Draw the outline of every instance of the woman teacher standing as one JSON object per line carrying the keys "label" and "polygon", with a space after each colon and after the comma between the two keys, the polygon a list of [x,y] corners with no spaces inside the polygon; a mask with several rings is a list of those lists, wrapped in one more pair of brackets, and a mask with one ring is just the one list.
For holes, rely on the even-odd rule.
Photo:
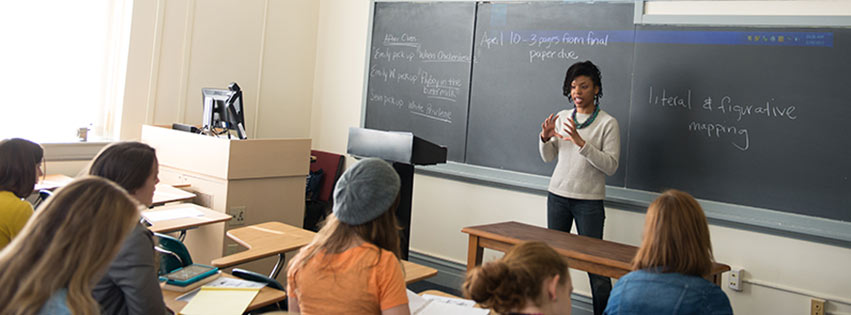
{"label": "woman teacher standing", "polygon": [[[558,161],[548,187],[547,212],[548,228],[562,231],[570,232],[574,219],[580,235],[602,239],[605,216],[603,201],[605,194],[605,178],[614,174],[617,170],[620,150],[620,133],[617,120],[601,109],[599,103],[602,93],[601,75],[599,69],[589,61],[574,63],[566,72],[563,89],[563,93],[575,107],[550,115],[542,124],[542,130],[539,136],[539,150],[542,158],[546,163],[558,157]],[[609,278],[589,273],[595,315],[603,314],[612,286]]]}

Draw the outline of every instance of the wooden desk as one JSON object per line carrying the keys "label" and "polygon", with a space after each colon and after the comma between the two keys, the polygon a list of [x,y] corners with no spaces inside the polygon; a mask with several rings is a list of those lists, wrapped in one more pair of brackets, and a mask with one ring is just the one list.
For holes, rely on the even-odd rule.
{"label": "wooden desk", "polygon": [[[553,247],[556,251],[567,259],[569,267],[576,269],[614,278],[619,278],[632,270],[631,262],[637,251],[638,247],[573,234],[544,228],[511,221],[502,223],[468,227],[461,230],[469,235],[467,266],[468,271],[482,263],[483,248],[488,248],[505,252],[515,245],[527,241],[542,241]],[[720,286],[722,273],[731,269],[727,264],[714,263],[711,274],[705,278]]]}
{"label": "wooden desk", "polygon": [[[285,300],[287,296],[285,292],[267,287],[263,287],[245,311],[250,311]],[[185,307],[188,302],[182,301],[177,301],[176,298],[188,292],[179,292],[166,290],[162,290],[163,296],[166,306],[177,314]],[[237,278],[229,274],[223,273],[220,275],[224,277]]]}
{"label": "wooden desk", "polygon": [[[278,222],[267,222],[265,223],[234,229],[227,232],[227,236],[248,249],[242,252],[213,260],[212,265],[221,269],[279,254],[279,264],[273,272],[281,270],[283,262],[283,254],[297,250],[311,242],[316,233],[311,231]],[[408,284],[428,278],[438,274],[436,269],[403,260],[406,284]]]}
{"label": "wooden desk", "polygon": [[404,260],[402,260],[403,267],[405,274],[405,280],[406,284],[409,284],[432,277],[436,275],[438,271],[433,268],[421,265]]}
{"label": "wooden desk", "polygon": [[[157,184],[153,198],[153,205],[161,205],[166,203],[190,200],[196,198],[195,194],[164,183]],[[74,178],[61,174],[52,174],[50,175],[46,175],[43,180],[36,184],[35,190],[54,190],[70,183]],[[181,184],[180,187],[188,187],[188,184]]]}
{"label": "wooden desk", "polygon": [[38,182],[35,186],[35,191],[42,190],[54,190],[60,187],[64,186],[73,181],[73,178],[62,174],[52,174],[50,175],[46,175],[42,181]]}
{"label": "wooden desk", "polygon": [[184,208],[194,209],[200,211],[204,215],[199,217],[192,217],[152,222],[149,230],[158,233],[167,233],[189,229],[209,224],[228,221],[232,218],[230,215],[191,203],[183,203],[156,207],[142,212],[142,215],[159,211],[163,211]]}
{"label": "wooden desk", "polygon": [[167,203],[183,201],[188,201],[193,199],[197,196],[195,194],[172,186],[168,184],[160,183],[156,185],[156,187],[153,198],[153,206],[163,205]]}
{"label": "wooden desk", "polygon": [[311,231],[289,225],[279,222],[268,222],[259,224],[230,230],[226,233],[227,236],[248,249],[248,250],[212,260],[212,265],[221,269],[275,255],[281,255],[291,251],[297,250],[311,242],[315,234]]}

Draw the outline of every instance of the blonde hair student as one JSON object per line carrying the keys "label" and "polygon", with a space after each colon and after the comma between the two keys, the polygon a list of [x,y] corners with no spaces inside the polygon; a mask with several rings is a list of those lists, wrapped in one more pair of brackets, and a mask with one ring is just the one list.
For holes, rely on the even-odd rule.
{"label": "blonde hair student", "polygon": [[400,259],[399,228],[394,214],[399,202],[400,178],[389,164],[380,159],[368,158],[356,163],[343,174],[335,186],[333,212],[311,243],[302,249],[289,264],[287,275],[287,290],[289,301],[289,311],[306,314],[410,314]]}
{"label": "blonde hair student", "polygon": [[0,287],[6,288],[0,291],[0,314],[99,314],[101,309],[91,294],[94,283],[116,254],[123,240],[139,219],[138,205],[122,188],[104,179],[93,177],[86,177],[74,181],[59,190],[39,208],[18,236],[0,254]]}
{"label": "blonde hair student", "polygon": [[542,314],[546,315],[561,314],[569,315],[571,311],[571,298],[572,286],[567,263],[556,251],[544,243],[536,240],[519,244],[513,247],[499,260],[487,263],[468,272],[463,287],[464,296],[500,314]]}
{"label": "blonde hair student", "polygon": [[40,145],[24,139],[13,138],[0,141],[0,249],[4,248],[19,232],[34,212],[31,204],[23,200],[33,192],[36,182],[44,175],[42,170],[43,158],[43,149]]}
{"label": "blonde hair student", "polygon": [[667,190],[648,206],[643,233],[643,240],[633,261],[633,271],[619,279],[613,290],[605,311],[608,314],[733,314],[728,298],[719,287],[703,278],[711,272],[713,261],[713,254],[707,221],[703,211],[698,202],[688,193],[677,190]]}

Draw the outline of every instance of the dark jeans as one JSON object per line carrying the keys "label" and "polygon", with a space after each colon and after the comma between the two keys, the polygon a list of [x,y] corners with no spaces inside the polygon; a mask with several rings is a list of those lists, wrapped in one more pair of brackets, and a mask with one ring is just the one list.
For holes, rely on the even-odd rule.
{"label": "dark jeans", "polygon": [[[580,235],[602,239],[605,216],[604,206],[602,200],[584,200],[568,198],[559,196],[552,193],[548,193],[547,204],[547,216],[548,228],[566,232],[570,232],[574,219],[576,222],[578,231]],[[594,274],[589,273],[590,284],[592,292],[593,306],[595,315],[601,315],[605,309],[612,287],[610,278]]]}

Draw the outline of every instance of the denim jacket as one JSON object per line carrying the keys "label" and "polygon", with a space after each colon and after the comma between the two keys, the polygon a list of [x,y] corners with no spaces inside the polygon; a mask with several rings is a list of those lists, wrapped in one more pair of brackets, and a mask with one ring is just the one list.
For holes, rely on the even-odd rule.
{"label": "denim jacket", "polygon": [[702,278],[675,273],[661,273],[645,270],[638,270],[628,274],[618,280],[612,291],[604,314],[610,315],[633,314],[733,314],[729,300],[720,287]]}

